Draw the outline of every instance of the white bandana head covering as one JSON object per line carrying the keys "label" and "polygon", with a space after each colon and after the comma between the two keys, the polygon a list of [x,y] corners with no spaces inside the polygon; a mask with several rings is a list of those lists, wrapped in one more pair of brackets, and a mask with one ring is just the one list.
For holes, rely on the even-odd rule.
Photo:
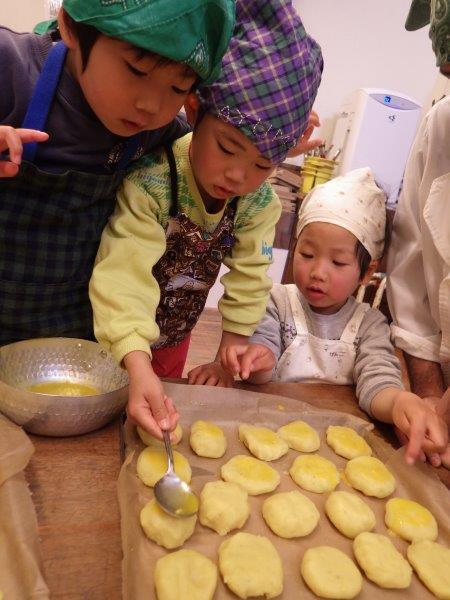
{"label": "white bandana head covering", "polygon": [[386,219],[386,211],[385,207],[386,195],[376,184],[371,169],[366,167],[351,171],[314,188],[306,197],[301,206],[298,219],[297,232],[297,238],[305,226],[313,222],[322,222],[335,224],[348,230],[360,241],[370,254],[372,260],[379,260],[383,254]]}

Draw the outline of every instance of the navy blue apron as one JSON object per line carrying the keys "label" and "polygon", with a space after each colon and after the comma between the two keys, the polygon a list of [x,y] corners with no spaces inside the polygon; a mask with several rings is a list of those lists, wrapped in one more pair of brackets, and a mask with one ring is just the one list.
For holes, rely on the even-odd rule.
{"label": "navy blue apron", "polygon": [[235,242],[234,229],[234,221],[237,208],[238,197],[233,198],[228,204],[220,221],[214,231],[210,233],[191,221],[187,215],[179,210],[178,201],[178,179],[175,160],[171,146],[165,146],[170,171],[171,193],[171,204],[169,212],[169,221],[166,231],[166,249],[163,255],[153,268],[153,274],[158,282],[160,290],[160,300],[156,313],[156,319],[160,332],[160,337],[152,347],[153,351],[162,348],[177,346],[188,336],[196,324],[205,305],[209,291],[216,281],[221,266],[226,256],[230,253]]}
{"label": "navy blue apron", "polygon": [[[16,178],[0,178],[0,345],[31,338],[50,336],[63,336],[93,339],[93,318],[88,293],[88,285],[102,232],[115,206],[116,191],[125,174],[125,169],[138,150],[140,136],[133,136],[128,142],[117,170],[111,174],[96,174],[73,171],[58,174],[43,172],[33,164],[37,143],[26,144],[20,170]],[[60,41],[50,51],[34,90],[22,127],[44,130],[63,68],[67,49]]]}

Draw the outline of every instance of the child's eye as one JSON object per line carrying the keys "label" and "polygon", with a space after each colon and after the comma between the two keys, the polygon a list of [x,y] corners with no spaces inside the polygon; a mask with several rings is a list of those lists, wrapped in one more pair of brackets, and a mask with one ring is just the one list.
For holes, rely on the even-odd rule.
{"label": "child's eye", "polygon": [[176,86],[172,86],[172,91],[178,95],[182,95],[184,96],[188,94],[190,90],[186,90],[179,88]]}
{"label": "child's eye", "polygon": [[233,155],[234,153],[228,150],[224,147],[222,146],[220,142],[217,142],[218,146],[222,152],[223,152],[228,155]]}
{"label": "child's eye", "polygon": [[304,252],[300,252],[301,256],[306,259],[312,259],[313,257],[312,255]]}
{"label": "child's eye", "polygon": [[271,168],[272,167],[256,164],[256,167],[261,170],[265,171],[269,171]]}
{"label": "child's eye", "polygon": [[335,266],[342,267],[347,265],[347,263],[343,263],[338,261],[333,261],[333,263]]}
{"label": "child's eye", "polygon": [[147,73],[139,70],[134,67],[129,63],[126,60],[125,63],[129,71],[133,74],[138,77],[143,77],[147,75]]}

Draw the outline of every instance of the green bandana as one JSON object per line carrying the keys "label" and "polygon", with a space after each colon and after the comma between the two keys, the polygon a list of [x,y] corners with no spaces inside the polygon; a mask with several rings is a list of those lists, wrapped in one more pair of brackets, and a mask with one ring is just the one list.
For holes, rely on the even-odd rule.
{"label": "green bandana", "polygon": [[[235,0],[63,0],[63,7],[74,20],[91,26],[108,36],[127,41],[135,46],[189,66],[196,72],[204,83],[209,83],[215,80],[219,74],[222,57],[227,47],[233,30],[235,14]],[[40,35],[55,28],[55,20],[38,24],[34,31]]]}
{"label": "green bandana", "polygon": [[413,0],[405,25],[407,30],[412,31],[420,28],[430,23],[430,30],[429,35],[432,41],[433,49],[436,55],[438,67],[450,61],[450,0]]}

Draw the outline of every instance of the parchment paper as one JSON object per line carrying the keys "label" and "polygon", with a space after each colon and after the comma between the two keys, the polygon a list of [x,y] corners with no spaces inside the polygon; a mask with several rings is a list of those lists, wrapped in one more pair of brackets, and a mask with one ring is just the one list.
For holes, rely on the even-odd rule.
{"label": "parchment paper", "polygon": [[[385,442],[371,432],[372,425],[357,417],[331,410],[318,410],[303,402],[282,397],[239,390],[175,384],[166,384],[167,393],[172,397],[181,415],[180,422],[184,430],[183,440],[176,449],[189,459],[193,472],[192,488],[199,494],[205,482],[220,479],[220,466],[237,454],[248,454],[247,448],[238,440],[237,425],[243,422],[267,426],[273,429],[300,417],[317,429],[321,436],[321,446],[318,453],[334,462],[341,471],[347,461],[335,454],[325,443],[325,429],[330,424],[351,426],[364,436],[372,447],[376,456],[383,460],[396,477],[397,485],[394,495],[416,500],[430,509],[437,519],[439,528],[439,541],[449,545],[450,539],[449,492],[428,466],[420,465],[408,468],[403,458],[403,450],[395,451]],[[139,511],[153,496],[153,491],[140,482],[136,474],[136,458],[144,447],[133,427],[127,424],[125,432],[126,457],[119,476],[118,485],[124,558],[123,563],[123,600],[148,600],[156,597],[153,585],[153,570],[157,559],[168,552],[148,539],[140,528]],[[251,514],[242,531],[268,536],[282,557],[284,572],[284,590],[279,599],[316,599],[300,576],[300,562],[306,548],[329,544],[341,549],[353,560],[352,542],[337,531],[327,519],[323,507],[328,494],[314,494],[301,489],[315,504],[322,515],[317,528],[307,537],[288,540],[280,538],[271,532],[261,516],[261,504],[270,495],[250,496]],[[227,453],[220,459],[199,458],[191,450],[189,444],[189,424],[198,419],[214,421],[224,429],[228,443]],[[421,599],[433,598],[414,574],[409,590],[383,590],[364,577],[363,588],[358,600]],[[225,538],[197,523],[195,533],[182,547],[200,551],[217,563],[217,549]],[[299,453],[291,449],[286,456],[269,463],[281,473],[281,483],[274,493],[299,489],[289,476],[288,469]],[[384,522],[384,508],[387,499],[372,499],[359,494],[374,510],[377,520],[376,532],[387,534]],[[219,579],[215,599],[236,598]],[[393,544],[406,556],[407,543],[397,537],[392,537]],[[336,489],[358,492],[341,482]]]}
{"label": "parchment paper", "polygon": [[49,592],[42,575],[39,550],[37,520],[35,510],[23,472],[34,450],[33,446],[23,430],[0,414],[0,589],[4,595],[4,600],[48,600]]}

